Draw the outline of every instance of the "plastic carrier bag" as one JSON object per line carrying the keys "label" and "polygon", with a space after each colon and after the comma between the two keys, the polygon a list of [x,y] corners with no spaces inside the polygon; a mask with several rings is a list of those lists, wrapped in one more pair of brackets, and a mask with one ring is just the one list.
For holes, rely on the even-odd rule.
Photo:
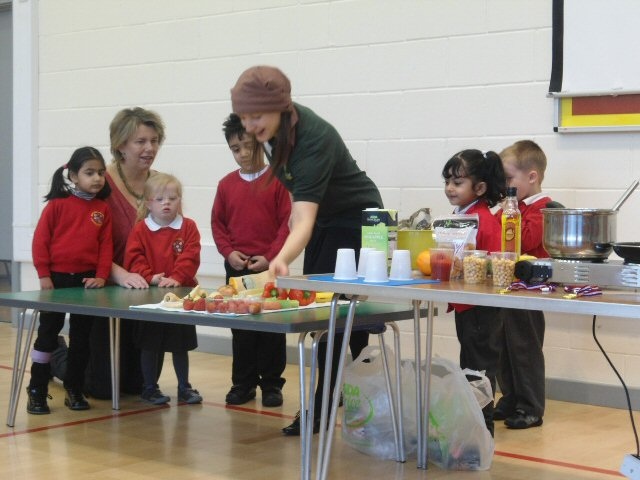
{"label": "plastic carrier bag", "polygon": [[[495,441],[487,429],[481,408],[494,398],[489,381],[483,373],[469,370],[462,371],[457,364],[444,358],[434,357],[432,361],[431,373],[428,448],[428,459],[441,468],[453,470],[486,470],[490,468],[495,448]],[[472,383],[467,380],[465,374],[479,378]]]}
{"label": "plastic carrier bag", "polygon": [[[367,346],[355,360],[344,369],[342,438],[344,442],[361,452],[382,459],[396,459],[395,439],[391,417],[391,409],[387,395],[382,356],[380,346]],[[416,451],[417,437],[415,402],[415,373],[413,361],[402,361],[401,368],[405,453],[408,455]],[[391,376],[392,388],[395,392],[395,367],[394,354],[390,348],[386,348]]]}

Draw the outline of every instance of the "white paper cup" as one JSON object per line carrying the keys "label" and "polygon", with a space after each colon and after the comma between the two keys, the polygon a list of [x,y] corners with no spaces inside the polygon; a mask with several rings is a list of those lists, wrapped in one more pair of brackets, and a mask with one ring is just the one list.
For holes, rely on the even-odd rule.
{"label": "white paper cup", "polygon": [[360,248],[360,251],[358,264],[357,277],[365,277],[367,260],[369,252],[374,251],[374,248],[366,247]]}
{"label": "white paper cup", "polygon": [[389,274],[389,279],[398,281],[411,280],[412,276],[411,263],[411,256],[409,250],[400,250],[396,249],[393,252],[390,275]]}
{"label": "white paper cup", "polygon": [[386,282],[388,281],[387,266],[387,256],[386,252],[375,250],[367,253],[367,261],[364,282],[370,282],[375,283]]}
{"label": "white paper cup", "polygon": [[342,248],[337,250],[337,254],[334,275],[334,279],[339,280],[352,280],[357,279],[357,274],[355,256],[355,249]]}

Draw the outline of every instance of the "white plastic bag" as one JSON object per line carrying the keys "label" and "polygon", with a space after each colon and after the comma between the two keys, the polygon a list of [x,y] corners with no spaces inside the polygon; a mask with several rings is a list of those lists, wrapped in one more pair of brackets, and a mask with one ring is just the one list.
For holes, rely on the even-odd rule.
{"label": "white plastic bag", "polygon": [[[444,358],[433,357],[431,371],[428,452],[428,459],[443,469],[458,470],[486,470],[490,468],[495,448],[495,442],[488,430],[474,389],[458,365]],[[489,394],[485,390],[488,380],[483,373],[475,371],[467,371],[467,374],[479,377],[478,384],[478,395],[483,402]],[[489,393],[491,388],[489,383]]]}
{"label": "white plastic bag", "polygon": [[[387,395],[381,351],[378,346],[367,346],[357,358],[344,370],[342,440],[360,452],[382,459],[396,459],[395,439],[391,417],[391,410]],[[408,456],[416,450],[417,436],[415,405],[415,374],[413,363],[409,361],[401,363],[405,452]],[[395,391],[395,367],[393,351],[387,347],[387,356],[391,373],[391,383]]]}
{"label": "white plastic bag", "polygon": [[[463,375],[467,378],[475,397],[481,409],[494,400],[493,392],[490,381],[483,370],[482,372],[466,368],[462,370]],[[471,381],[468,377],[476,377],[477,379]]]}

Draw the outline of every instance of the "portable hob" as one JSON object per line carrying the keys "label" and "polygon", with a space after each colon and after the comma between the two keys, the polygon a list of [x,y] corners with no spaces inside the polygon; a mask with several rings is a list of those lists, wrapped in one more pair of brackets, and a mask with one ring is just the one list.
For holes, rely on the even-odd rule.
{"label": "portable hob", "polygon": [[562,284],[585,284],[603,287],[640,288],[640,264],[625,263],[621,260],[607,260],[603,261],[544,259],[530,260],[524,260],[516,263],[515,277],[531,284],[552,282]]}

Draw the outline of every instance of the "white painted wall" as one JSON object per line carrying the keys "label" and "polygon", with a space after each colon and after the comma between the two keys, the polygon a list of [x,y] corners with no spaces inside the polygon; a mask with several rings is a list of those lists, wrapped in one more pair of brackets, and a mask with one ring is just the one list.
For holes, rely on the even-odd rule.
{"label": "white painted wall", "polygon": [[[11,260],[13,251],[12,234],[12,203],[13,199],[11,170],[12,162],[12,84],[11,68],[12,60],[12,16],[10,8],[0,1],[0,171],[10,173],[0,176],[0,260]],[[1,274],[7,274],[4,270]]]}
{"label": "white painted wall", "polygon": [[[568,207],[610,207],[632,180],[640,176],[640,137],[637,133],[553,134],[553,101],[546,96],[551,60],[551,0],[181,0],[55,0],[14,0],[14,17],[27,19],[18,10],[37,7],[35,45],[22,47],[20,62],[31,51],[39,52],[33,138],[37,146],[34,173],[15,177],[17,197],[26,193],[34,200],[45,192],[52,171],[79,145],[94,144],[108,156],[108,125],[115,112],[124,107],[139,105],[157,110],[167,122],[167,139],[155,167],[174,173],[185,183],[186,214],[198,221],[204,241],[202,278],[215,286],[223,272],[221,259],[212,244],[208,219],[217,181],[235,165],[219,128],[230,110],[229,91],[241,71],[254,64],[275,64],[290,76],[295,100],[316,110],[339,129],[359,163],[380,187],[386,206],[399,209],[403,217],[420,207],[430,207],[435,215],[451,211],[444,196],[440,169],[451,155],[464,147],[498,151],[520,138],[532,138],[544,148],[550,161],[543,189]],[[549,315],[546,340],[547,377],[607,385],[619,384],[590,337],[590,317]],[[600,319],[598,336],[630,386],[640,387],[639,325],[623,319]],[[456,358],[458,347],[451,315],[443,315],[437,319],[434,347],[437,354]],[[618,221],[618,240],[639,240],[640,230],[634,213],[640,206],[640,195],[636,193],[624,206]],[[23,235],[14,252],[17,258],[29,262],[28,235]],[[23,287],[34,287],[34,274],[24,265]],[[405,351],[411,351],[410,325],[403,325]],[[31,210],[29,230],[36,224],[38,212]],[[18,114],[31,123],[28,111]],[[16,35],[28,35],[16,28]]]}

